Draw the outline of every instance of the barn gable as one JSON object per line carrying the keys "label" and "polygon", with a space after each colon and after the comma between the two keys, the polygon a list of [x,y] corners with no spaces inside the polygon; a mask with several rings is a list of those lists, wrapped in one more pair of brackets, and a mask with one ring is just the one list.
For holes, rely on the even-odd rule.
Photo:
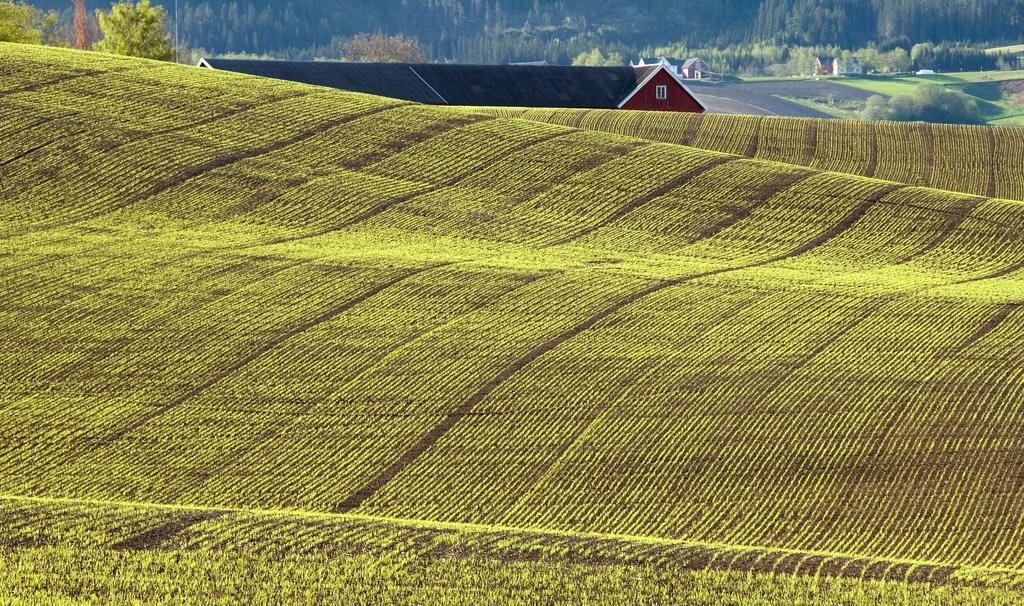
{"label": "barn gable", "polygon": [[703,112],[707,110],[707,106],[683,83],[682,79],[666,66],[660,65],[652,68],[637,68],[638,74],[642,79],[635,89],[620,102],[617,107],[623,109],[666,111]]}

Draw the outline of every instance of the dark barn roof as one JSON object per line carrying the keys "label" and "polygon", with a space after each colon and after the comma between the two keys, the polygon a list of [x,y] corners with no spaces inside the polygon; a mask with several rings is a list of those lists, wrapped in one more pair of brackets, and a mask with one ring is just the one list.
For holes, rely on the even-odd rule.
{"label": "dark barn roof", "polygon": [[200,64],[216,69],[328,87],[423,103],[443,103],[442,99],[405,64],[388,64],[254,60],[203,58]]}
{"label": "dark barn roof", "polygon": [[402,64],[214,59],[202,59],[200,64],[211,68],[330,87],[423,103],[490,106],[598,108],[615,108],[652,73],[661,66],[629,67],[588,67],[511,65]]}
{"label": "dark barn roof", "polygon": [[471,65],[427,64],[414,67],[451,105],[495,105],[525,107],[615,108],[658,66],[641,68],[623,67],[516,66],[510,65],[489,66]]}

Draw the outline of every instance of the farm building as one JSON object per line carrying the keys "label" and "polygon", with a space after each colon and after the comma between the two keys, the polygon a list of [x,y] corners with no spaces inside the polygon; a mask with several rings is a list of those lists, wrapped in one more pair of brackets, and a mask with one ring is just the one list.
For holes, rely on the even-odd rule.
{"label": "farm building", "polygon": [[834,57],[820,56],[815,59],[815,72],[819,75],[836,75],[836,61]]}
{"label": "farm building", "polygon": [[683,61],[665,57],[641,57],[637,63],[631,63],[631,67],[644,67],[662,65],[674,70],[677,75],[685,79],[701,79],[705,73],[711,72],[709,67],[701,58],[690,58]]}
{"label": "farm building", "polygon": [[684,78],[691,79],[701,79],[704,73],[709,72],[710,68],[704,61],[699,58],[690,58],[685,61],[682,66],[682,74]]}
{"label": "farm building", "polygon": [[381,63],[308,62],[203,58],[198,67],[229,71],[330,87],[423,103],[448,105],[626,109],[690,112],[704,112],[707,108],[670,67],[663,64],[640,67],[585,67],[522,65],[391,64]]}
{"label": "farm building", "polygon": [[835,65],[835,71],[837,75],[862,75],[865,73],[859,57],[850,57],[851,58],[842,61],[837,59]]}

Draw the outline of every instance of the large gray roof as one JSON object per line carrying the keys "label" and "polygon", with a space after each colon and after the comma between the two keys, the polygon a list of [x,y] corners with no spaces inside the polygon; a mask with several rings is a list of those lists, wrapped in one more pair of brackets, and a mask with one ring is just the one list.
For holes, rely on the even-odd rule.
{"label": "large gray roof", "polygon": [[274,61],[207,58],[200,63],[217,69],[336,88],[423,103],[490,106],[602,108],[615,108],[648,76],[660,66],[630,67],[597,67],[510,65],[409,64]]}

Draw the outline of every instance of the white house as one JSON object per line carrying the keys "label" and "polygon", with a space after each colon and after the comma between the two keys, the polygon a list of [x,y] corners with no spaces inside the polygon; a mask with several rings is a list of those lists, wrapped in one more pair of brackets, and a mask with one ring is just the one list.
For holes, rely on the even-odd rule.
{"label": "white house", "polygon": [[691,58],[684,60],[685,61],[661,56],[659,57],[641,57],[637,63],[631,61],[630,65],[633,67],[642,67],[658,65],[663,65],[670,69],[673,73],[682,78],[687,79],[701,79],[705,73],[711,72],[709,66],[700,58]]}
{"label": "white house", "polygon": [[864,70],[858,57],[851,57],[849,60],[835,59],[834,72],[837,75],[864,75]]}

